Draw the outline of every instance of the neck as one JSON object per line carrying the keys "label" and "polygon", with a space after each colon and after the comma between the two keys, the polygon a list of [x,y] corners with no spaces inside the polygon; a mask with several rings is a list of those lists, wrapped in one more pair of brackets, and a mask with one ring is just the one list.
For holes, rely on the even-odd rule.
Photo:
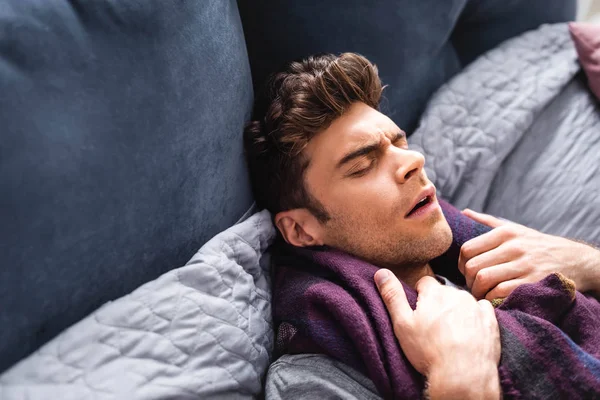
{"label": "neck", "polygon": [[433,271],[429,264],[425,264],[424,266],[415,268],[407,269],[391,269],[398,278],[414,289],[418,280],[425,276],[434,276]]}

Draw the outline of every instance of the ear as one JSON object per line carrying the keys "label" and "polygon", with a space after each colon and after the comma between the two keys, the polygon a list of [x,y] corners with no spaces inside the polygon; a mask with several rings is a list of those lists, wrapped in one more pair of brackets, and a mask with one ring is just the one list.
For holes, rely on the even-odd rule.
{"label": "ear", "polygon": [[297,209],[289,210],[277,213],[275,217],[275,224],[281,233],[286,242],[294,246],[301,247],[323,245],[323,232],[320,222],[306,209]]}

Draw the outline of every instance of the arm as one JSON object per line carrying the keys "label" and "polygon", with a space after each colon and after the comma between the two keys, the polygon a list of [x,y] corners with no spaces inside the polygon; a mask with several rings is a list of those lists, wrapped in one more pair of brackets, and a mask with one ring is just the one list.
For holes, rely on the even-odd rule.
{"label": "arm", "polygon": [[416,289],[418,294],[417,307],[414,312],[408,303],[403,287],[393,273],[387,270],[379,270],[375,275],[375,281],[392,320],[395,335],[405,355],[414,368],[427,378],[428,386],[425,394],[432,399],[500,399],[500,387],[497,367],[500,359],[500,340],[498,324],[491,304],[485,300],[478,302],[466,292],[440,285],[434,278],[427,276],[417,282]]}
{"label": "arm", "polygon": [[584,243],[542,233],[518,224],[500,220],[492,216],[465,210],[464,214],[480,223],[490,226],[493,230],[467,242],[462,246],[458,266],[465,277],[468,287],[476,298],[485,298],[489,300],[506,297],[517,287],[524,283],[533,283],[541,280],[553,272],[559,272],[575,282],[578,291],[600,297],[600,250]]}
{"label": "arm", "polygon": [[583,293],[588,293],[600,300],[600,249],[583,242],[575,242],[582,246],[580,255],[581,259],[580,266],[580,273],[579,284],[576,280],[576,288]]}

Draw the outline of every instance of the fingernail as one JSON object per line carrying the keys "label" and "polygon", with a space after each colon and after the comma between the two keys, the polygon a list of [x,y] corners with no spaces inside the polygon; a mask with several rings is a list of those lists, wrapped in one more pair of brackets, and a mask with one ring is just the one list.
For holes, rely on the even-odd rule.
{"label": "fingernail", "polygon": [[383,284],[388,280],[390,276],[390,272],[385,269],[381,269],[376,272],[374,278],[377,286],[381,286]]}

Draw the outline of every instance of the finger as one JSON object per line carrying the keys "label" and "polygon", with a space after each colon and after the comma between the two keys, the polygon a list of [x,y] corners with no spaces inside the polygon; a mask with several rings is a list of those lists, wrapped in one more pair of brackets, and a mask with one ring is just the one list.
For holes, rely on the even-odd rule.
{"label": "finger", "polygon": [[403,286],[394,274],[390,271],[386,269],[380,269],[375,273],[374,278],[378,289],[392,320],[393,326],[404,326],[412,321],[413,311],[408,302]]}
{"label": "finger", "polygon": [[418,296],[420,296],[432,290],[435,290],[435,288],[441,286],[440,282],[438,280],[431,276],[424,276],[418,280],[415,286]]}
{"label": "finger", "polygon": [[474,238],[464,243],[461,247],[459,255],[458,267],[460,272],[465,276],[465,264],[471,259],[485,252],[491,251],[513,237],[506,229],[495,229],[491,231]]}
{"label": "finger", "polygon": [[487,338],[493,340],[492,345],[494,345],[494,352],[495,356],[494,359],[496,363],[500,363],[501,353],[501,347],[499,326],[493,306],[488,300],[479,300],[478,303],[483,315],[483,319],[489,332],[486,333]]}
{"label": "finger", "polygon": [[509,224],[510,222],[502,220],[488,214],[482,213],[477,212],[469,209],[465,209],[462,213],[466,216],[480,223],[488,226],[493,228],[504,225]]}
{"label": "finger", "polygon": [[427,306],[422,305],[426,302],[432,304],[438,304],[443,301],[442,292],[444,291],[439,289],[448,289],[442,285],[436,278],[430,276],[426,276],[419,279],[415,285],[415,289],[417,292],[417,308],[418,310],[421,304],[423,308]]}
{"label": "finger", "polygon": [[478,301],[478,304],[485,316],[488,317],[492,315],[494,315],[494,320],[495,318],[495,314],[494,309],[491,303],[487,299],[483,299]]}
{"label": "finger", "polygon": [[527,282],[523,279],[512,279],[514,280],[506,281],[502,282],[497,285],[485,295],[485,299],[491,301],[495,299],[499,299],[508,297],[517,287]]}
{"label": "finger", "polygon": [[478,300],[478,304],[483,314],[486,321],[493,327],[497,326],[497,321],[493,305],[492,306],[491,302],[486,299]]}
{"label": "finger", "polygon": [[515,260],[518,256],[510,246],[502,246],[501,246],[486,252],[480,254],[468,260],[463,267],[466,283],[468,288],[471,290],[476,274],[483,269]]}
{"label": "finger", "polygon": [[486,294],[500,283],[518,278],[521,276],[522,272],[517,263],[510,262],[482,269],[477,274],[474,280],[471,292],[474,297],[478,299],[484,298]]}

